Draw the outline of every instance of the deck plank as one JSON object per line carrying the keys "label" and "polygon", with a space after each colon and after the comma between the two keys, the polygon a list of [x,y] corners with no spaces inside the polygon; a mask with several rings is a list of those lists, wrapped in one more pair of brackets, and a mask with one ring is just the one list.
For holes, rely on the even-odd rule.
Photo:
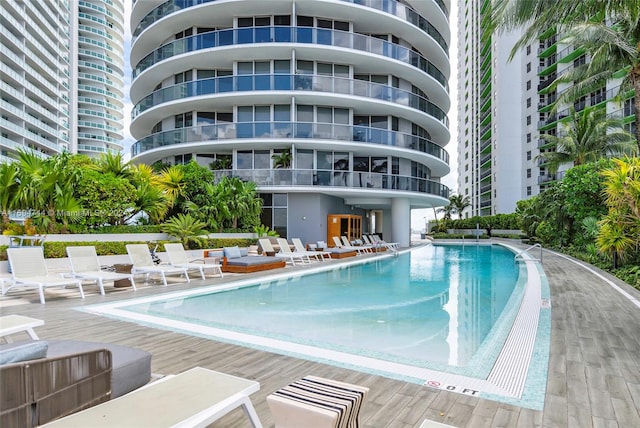
{"label": "deck plank", "polygon": [[[460,427],[530,427],[561,428],[590,422],[597,428],[623,428],[640,425],[640,335],[636,334],[640,321],[640,310],[599,278],[561,257],[545,252],[543,265],[551,290],[552,337],[550,344],[549,372],[544,412],[532,410],[475,397],[470,397],[348,369],[189,335],[99,316],[77,310],[85,306],[190,289],[252,276],[263,277],[264,273],[241,275],[227,275],[223,278],[194,279],[189,285],[179,279],[171,280],[168,287],[140,283],[138,291],[106,287],[106,296],[100,296],[96,287],[87,286],[87,297],[83,302],[74,290],[46,291],[47,305],[39,305],[37,292],[16,292],[0,297],[1,315],[18,314],[44,320],[46,324],[35,329],[41,339],[66,339],[110,342],[142,348],[152,353],[152,372],[156,375],[174,374],[198,366],[258,381],[262,388],[250,398],[265,427],[273,427],[273,421],[266,402],[267,395],[293,381],[311,374],[366,386],[372,388],[361,412],[363,426],[374,428],[416,428],[426,418]],[[215,426],[246,427],[245,416],[240,410],[229,414]],[[640,293],[603,273],[637,299]],[[341,263],[337,260],[325,263]]]}

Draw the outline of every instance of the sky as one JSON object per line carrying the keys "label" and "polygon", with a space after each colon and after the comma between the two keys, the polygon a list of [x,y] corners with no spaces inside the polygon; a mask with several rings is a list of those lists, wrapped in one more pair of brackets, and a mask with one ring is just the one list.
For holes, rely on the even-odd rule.
{"label": "sky", "polygon": [[[450,188],[451,193],[457,192],[457,40],[458,36],[457,27],[457,15],[458,11],[457,0],[452,0],[449,20],[451,29],[451,40],[449,44],[449,55],[451,63],[451,75],[449,81],[451,107],[448,113],[451,139],[446,149],[450,157],[449,163],[451,172],[440,181]],[[131,67],[129,61],[129,56],[131,44],[131,36],[129,19],[131,12],[132,0],[125,0],[125,73],[124,80],[125,84],[124,130],[124,147],[125,159],[129,159],[131,146],[135,141],[129,131],[131,119],[131,113],[133,106],[129,97],[129,93],[131,82]],[[411,228],[417,230],[424,230],[426,219],[434,219],[434,209],[413,209],[411,213]]]}

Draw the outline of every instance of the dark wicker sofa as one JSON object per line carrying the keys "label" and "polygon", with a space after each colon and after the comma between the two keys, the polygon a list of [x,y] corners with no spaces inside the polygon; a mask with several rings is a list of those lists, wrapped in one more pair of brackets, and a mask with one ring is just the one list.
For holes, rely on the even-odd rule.
{"label": "dark wicker sofa", "polygon": [[12,427],[33,427],[92,406],[127,393],[149,382],[151,373],[150,367],[151,354],[140,349],[105,343],[59,340],[61,341],[36,341],[22,342],[0,345],[0,424],[3,428]]}

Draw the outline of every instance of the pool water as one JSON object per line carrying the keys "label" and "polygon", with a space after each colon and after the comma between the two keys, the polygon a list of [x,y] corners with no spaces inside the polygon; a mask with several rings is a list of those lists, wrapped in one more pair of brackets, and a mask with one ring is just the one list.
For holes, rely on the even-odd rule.
{"label": "pool water", "polygon": [[123,307],[124,310],[282,340],[424,367],[450,366],[463,368],[473,359],[483,342],[490,336],[499,342],[505,340],[491,333],[517,288],[522,288],[519,265],[513,262],[513,252],[500,246],[488,245],[433,245],[419,248],[402,254],[368,263],[307,275],[256,284],[252,286],[176,299],[154,301]]}

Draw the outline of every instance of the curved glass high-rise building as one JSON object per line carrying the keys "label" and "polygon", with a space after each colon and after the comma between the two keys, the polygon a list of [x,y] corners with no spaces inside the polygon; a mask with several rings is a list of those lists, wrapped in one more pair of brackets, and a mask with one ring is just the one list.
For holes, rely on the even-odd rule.
{"label": "curved glass high-rise building", "polygon": [[448,83],[450,68],[448,49],[450,38],[448,0],[171,0],[134,2],[131,19],[132,41],[131,60],[133,76],[130,94],[133,104],[131,133],[136,140],[132,148],[132,161],[179,163],[195,160],[214,169],[217,177],[232,175],[256,182],[265,203],[263,222],[288,237],[298,236],[307,241],[325,240],[332,221],[349,221],[354,216],[362,217],[361,233],[381,233],[386,239],[409,245],[410,233],[410,209],[445,205],[450,191],[439,180],[450,171],[448,154],[444,149],[450,138],[447,114],[450,106]]}

